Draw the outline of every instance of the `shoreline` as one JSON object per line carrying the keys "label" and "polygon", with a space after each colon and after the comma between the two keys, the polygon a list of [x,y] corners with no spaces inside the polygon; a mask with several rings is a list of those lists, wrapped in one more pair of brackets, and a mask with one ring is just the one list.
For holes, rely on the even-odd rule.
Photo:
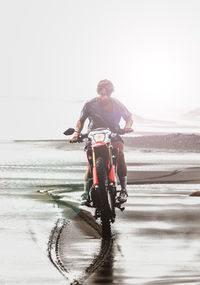
{"label": "shoreline", "polygon": [[200,152],[200,135],[193,134],[189,134],[177,133],[176,134],[158,135],[144,136],[132,137],[124,137],[123,139],[125,143],[125,146],[133,148],[148,149],[165,150],[169,151],[170,150],[179,151]]}
{"label": "shoreline", "polygon": [[[152,151],[164,151],[191,152],[195,152],[200,153],[200,135],[195,134],[193,133],[189,134],[179,133],[170,133],[168,134],[157,134],[152,135],[146,134],[146,135],[126,136],[122,137],[124,141],[125,148],[129,148],[132,150],[140,150],[145,152]],[[0,144],[7,143],[34,143],[49,144],[47,145],[61,149],[66,149],[66,143],[70,146],[69,142],[70,138],[67,137],[66,139],[50,140],[47,139],[43,140],[38,139],[30,140],[22,140],[0,141]],[[82,144],[77,144],[81,149],[84,143]]]}

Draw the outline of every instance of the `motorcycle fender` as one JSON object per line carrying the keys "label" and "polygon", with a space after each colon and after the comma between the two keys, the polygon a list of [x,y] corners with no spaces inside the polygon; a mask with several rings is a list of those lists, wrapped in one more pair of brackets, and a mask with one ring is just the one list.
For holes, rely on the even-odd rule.
{"label": "motorcycle fender", "polygon": [[107,144],[104,142],[98,141],[100,142],[97,142],[93,144],[92,145],[93,148],[103,146]]}

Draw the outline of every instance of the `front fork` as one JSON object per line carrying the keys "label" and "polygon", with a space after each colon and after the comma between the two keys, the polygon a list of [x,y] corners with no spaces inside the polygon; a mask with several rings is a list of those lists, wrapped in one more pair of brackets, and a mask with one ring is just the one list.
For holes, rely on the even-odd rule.
{"label": "front fork", "polygon": [[93,180],[93,185],[94,187],[98,185],[98,180],[96,166],[96,160],[95,151],[93,147],[92,148],[92,158],[93,164],[92,168]]}
{"label": "front fork", "polygon": [[[116,201],[116,196],[117,192],[116,188],[117,184],[117,161],[115,167],[114,167],[111,148],[111,143],[110,143],[107,145],[108,149],[108,169],[109,185],[114,191],[113,195],[115,195],[115,207],[119,208],[122,212],[125,208],[120,206],[122,205]],[[93,183],[93,189],[94,189],[98,188],[98,181],[96,165],[96,160],[95,149],[96,148],[92,147],[92,165]],[[108,190],[111,191],[111,190],[112,189]]]}
{"label": "front fork", "polygon": [[[111,146],[110,142],[107,146],[108,150],[108,172],[109,182],[111,183],[118,184],[115,182],[117,182],[115,170],[114,168],[112,154],[111,150]],[[93,180],[93,186],[99,185],[98,184],[97,172],[96,167],[96,160],[95,149],[96,148],[92,147],[92,158],[93,164],[92,168]]]}

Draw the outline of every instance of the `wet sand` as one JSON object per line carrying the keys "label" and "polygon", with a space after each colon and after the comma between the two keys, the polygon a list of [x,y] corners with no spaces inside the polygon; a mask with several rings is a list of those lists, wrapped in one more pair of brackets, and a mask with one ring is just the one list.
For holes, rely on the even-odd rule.
{"label": "wet sand", "polygon": [[[142,185],[128,186],[129,196],[128,202],[124,212],[117,211],[117,219],[113,227],[113,238],[112,243],[106,253],[102,251],[102,241],[88,225],[78,216],[73,221],[70,225],[66,226],[62,233],[59,251],[59,255],[63,264],[66,269],[66,277],[69,283],[76,284],[75,280],[83,284],[167,284],[200,284],[200,278],[198,271],[200,259],[199,234],[200,202],[199,198],[189,197],[190,192],[199,189],[200,185],[188,184],[150,184]],[[95,271],[88,275],[88,268],[93,267],[95,256],[102,262]],[[73,205],[79,206],[74,201]]]}
{"label": "wet sand", "polygon": [[113,228],[115,236],[113,250],[108,258],[106,263],[89,279],[87,284],[163,284],[200,284],[200,277],[198,272],[200,259],[199,235],[200,233],[199,226],[200,210],[199,212],[200,200],[188,197],[189,192],[194,188],[189,184],[187,188],[184,184],[176,187],[175,185],[160,185],[139,185],[129,187],[129,199],[124,213],[118,213],[117,221]]}
{"label": "wet sand", "polygon": [[198,271],[200,255],[199,241],[200,197],[189,197],[191,193],[200,190],[199,171],[200,154],[192,152],[182,152],[158,150],[133,150],[128,147],[126,153],[129,175],[128,184],[129,198],[124,212],[117,211],[117,218],[112,227],[113,233],[112,243],[107,244],[103,243],[91,216],[85,220],[85,211],[93,213],[92,209],[84,207],[79,207],[79,200],[82,189],[82,178],[86,168],[85,155],[78,145],[73,152],[68,146],[64,149],[57,145],[53,148],[51,143],[22,143],[13,145],[5,145],[0,154],[0,191],[1,201],[0,211],[1,217],[0,224],[1,230],[0,239],[1,261],[0,284],[74,284],[75,280],[85,284],[200,284]]}

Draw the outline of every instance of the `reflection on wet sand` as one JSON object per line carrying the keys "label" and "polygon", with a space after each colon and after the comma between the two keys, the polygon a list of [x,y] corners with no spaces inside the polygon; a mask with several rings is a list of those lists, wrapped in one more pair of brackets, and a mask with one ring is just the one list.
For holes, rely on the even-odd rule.
{"label": "reflection on wet sand", "polygon": [[[191,190],[198,189],[200,185],[196,184],[152,184],[150,185],[130,185],[128,189],[129,191],[129,199],[124,212],[118,211],[116,222],[113,226],[113,246],[105,252],[105,245],[99,238],[94,241],[94,233],[91,232],[91,227],[82,221],[77,217],[72,221],[73,232],[66,228],[66,232],[60,245],[60,250],[63,263],[71,271],[72,280],[77,280],[81,284],[134,284],[199,284],[200,280],[198,273],[200,258],[199,236],[200,232],[199,228],[200,210],[199,212],[200,201],[196,198],[189,197]],[[88,240],[88,233],[90,237]]]}
{"label": "reflection on wet sand", "polygon": [[[30,142],[6,146],[0,157],[0,192],[1,202],[0,213],[2,217],[0,224],[2,230],[0,235],[1,257],[1,264],[0,283],[11,284],[68,284],[77,280],[85,284],[95,285],[106,284],[138,284],[142,285],[167,284],[200,284],[200,278],[198,272],[200,262],[199,229],[200,209],[200,198],[188,196],[193,192],[200,190],[199,178],[200,174],[199,164],[200,154],[188,153],[141,152],[128,150],[127,155],[129,175],[129,198],[124,212],[117,211],[117,220],[112,226],[114,235],[112,244],[106,244],[102,242],[97,229],[92,228],[88,220],[84,220],[79,216],[81,210],[78,206],[82,188],[82,179],[86,167],[85,158],[78,146],[75,152],[46,146],[43,142],[34,144]],[[67,269],[67,281],[49,261],[46,251],[50,233],[58,218],[70,222],[60,236],[58,246],[60,259]],[[92,209],[81,208],[88,212]],[[102,259],[102,252],[106,253]],[[6,156],[3,155],[7,149]]]}
{"label": "reflection on wet sand", "polygon": [[114,253],[115,255],[114,250],[115,244],[116,243],[112,244],[112,248],[110,251],[101,267],[96,271],[94,275],[87,279],[87,284],[113,284],[114,280],[113,273]]}
{"label": "reflection on wet sand", "polygon": [[[144,191],[142,184],[130,189],[131,194],[129,198],[130,204],[127,204],[126,210],[123,214],[119,213],[118,217],[118,221],[115,225],[116,241],[120,246],[122,254],[117,251],[114,259],[113,274],[116,284],[196,284],[200,284],[200,278],[198,274],[198,270],[200,259],[200,247],[198,242],[200,233],[199,226],[200,210],[199,212],[200,201],[192,199],[187,195],[193,187],[199,187],[199,185],[148,185],[148,194]],[[174,187],[180,189],[181,193],[186,192],[182,197],[173,193]],[[118,272],[123,269],[120,277]],[[159,189],[159,198],[156,189]]]}

